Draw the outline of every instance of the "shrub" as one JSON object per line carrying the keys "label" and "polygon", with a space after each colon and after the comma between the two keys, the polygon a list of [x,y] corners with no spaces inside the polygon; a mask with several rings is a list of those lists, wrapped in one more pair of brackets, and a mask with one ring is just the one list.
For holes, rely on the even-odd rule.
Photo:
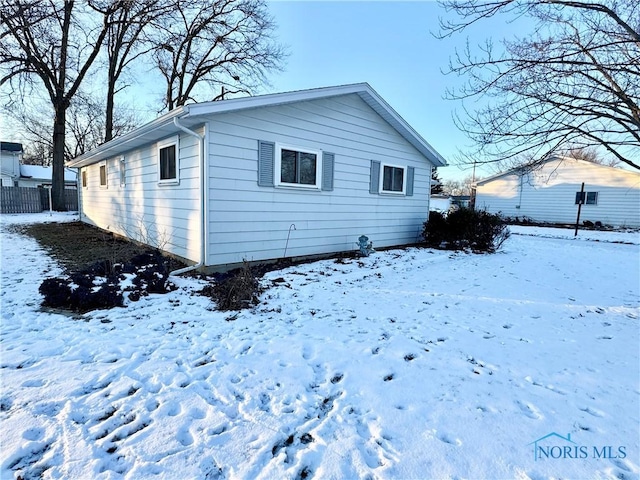
{"label": "shrub", "polygon": [[479,211],[467,208],[461,208],[451,212],[445,217],[438,212],[430,212],[429,221],[424,223],[423,236],[428,247],[451,249],[470,249],[475,252],[496,252],[508,237],[510,233],[504,220],[500,215],[492,214],[482,210]]}
{"label": "shrub", "polygon": [[445,234],[447,230],[446,226],[447,222],[445,215],[437,211],[431,211],[429,214],[428,221],[424,223],[423,232],[423,237],[427,245],[431,247],[438,248],[447,240]]}
{"label": "shrub", "polygon": [[258,297],[262,291],[258,279],[246,261],[242,267],[217,276],[216,281],[212,286],[205,287],[200,293],[204,295],[209,296],[216,302],[218,310],[225,311],[246,309],[259,303]]}

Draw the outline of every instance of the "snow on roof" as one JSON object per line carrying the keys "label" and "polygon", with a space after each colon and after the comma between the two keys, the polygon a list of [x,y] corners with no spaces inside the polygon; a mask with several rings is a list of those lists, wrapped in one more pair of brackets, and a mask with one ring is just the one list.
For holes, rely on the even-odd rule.
{"label": "snow on roof", "polygon": [[[20,176],[26,178],[31,178],[36,180],[51,181],[52,177],[52,167],[41,166],[37,165],[26,165],[20,164]],[[77,181],[77,171],[65,167],[64,176],[65,182],[73,182]]]}

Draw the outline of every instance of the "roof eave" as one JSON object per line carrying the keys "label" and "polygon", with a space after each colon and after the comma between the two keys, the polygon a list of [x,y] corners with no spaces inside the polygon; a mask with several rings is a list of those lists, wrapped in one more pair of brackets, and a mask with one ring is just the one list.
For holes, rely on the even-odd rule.
{"label": "roof eave", "polygon": [[122,136],[109,141],[71,160],[65,164],[66,167],[75,168],[80,168],[100,161],[115,155],[128,145],[147,136],[154,139],[156,135],[150,135],[159,129],[173,124],[173,119],[184,116],[189,112],[189,106],[182,106],[171,111],[144,125]]}

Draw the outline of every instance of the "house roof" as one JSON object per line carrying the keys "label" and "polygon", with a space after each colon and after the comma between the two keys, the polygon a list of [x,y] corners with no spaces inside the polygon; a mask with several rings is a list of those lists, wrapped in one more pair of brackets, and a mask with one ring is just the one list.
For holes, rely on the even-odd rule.
{"label": "house roof", "polygon": [[596,167],[606,169],[613,169],[619,172],[635,175],[640,175],[640,173],[619,168],[595,163],[579,159],[563,156],[552,156],[535,164],[537,165],[531,169],[527,169],[527,165],[513,168],[496,174],[475,182],[476,186],[484,185],[494,180],[513,174],[520,174],[521,171],[527,172],[533,170],[553,161],[569,161],[581,163],[587,166]]}
{"label": "house roof", "polygon": [[23,152],[23,148],[21,143],[9,142],[0,142],[0,150],[10,152],[19,153]]}
{"label": "house roof", "polygon": [[192,104],[179,107],[132,131],[127,134],[107,142],[88,152],[70,161],[67,165],[71,167],[83,167],[153,142],[178,132],[179,128],[173,123],[175,119],[179,119],[180,123],[189,128],[194,127],[201,123],[203,116],[219,114],[247,109],[289,104],[291,103],[352,94],[356,94],[375,111],[403,137],[423,155],[436,166],[448,165],[443,157],[425,140],[366,83],[354,84],[240,98],[218,101]]}
{"label": "house roof", "polygon": [[[52,167],[41,166],[37,165],[26,165],[20,164],[20,176],[23,178],[30,178],[36,180],[51,181],[52,177]],[[64,173],[64,178],[65,182],[77,182],[77,171],[65,168]]]}

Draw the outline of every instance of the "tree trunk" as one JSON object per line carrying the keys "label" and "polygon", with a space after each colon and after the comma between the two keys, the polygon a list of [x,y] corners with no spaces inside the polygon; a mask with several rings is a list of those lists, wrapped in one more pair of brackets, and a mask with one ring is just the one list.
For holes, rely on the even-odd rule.
{"label": "tree trunk", "polygon": [[65,160],[65,145],[66,111],[66,106],[62,105],[55,105],[55,116],[53,130],[53,162],[52,185],[52,208],[56,211],[66,211],[65,198],[64,166]]}

